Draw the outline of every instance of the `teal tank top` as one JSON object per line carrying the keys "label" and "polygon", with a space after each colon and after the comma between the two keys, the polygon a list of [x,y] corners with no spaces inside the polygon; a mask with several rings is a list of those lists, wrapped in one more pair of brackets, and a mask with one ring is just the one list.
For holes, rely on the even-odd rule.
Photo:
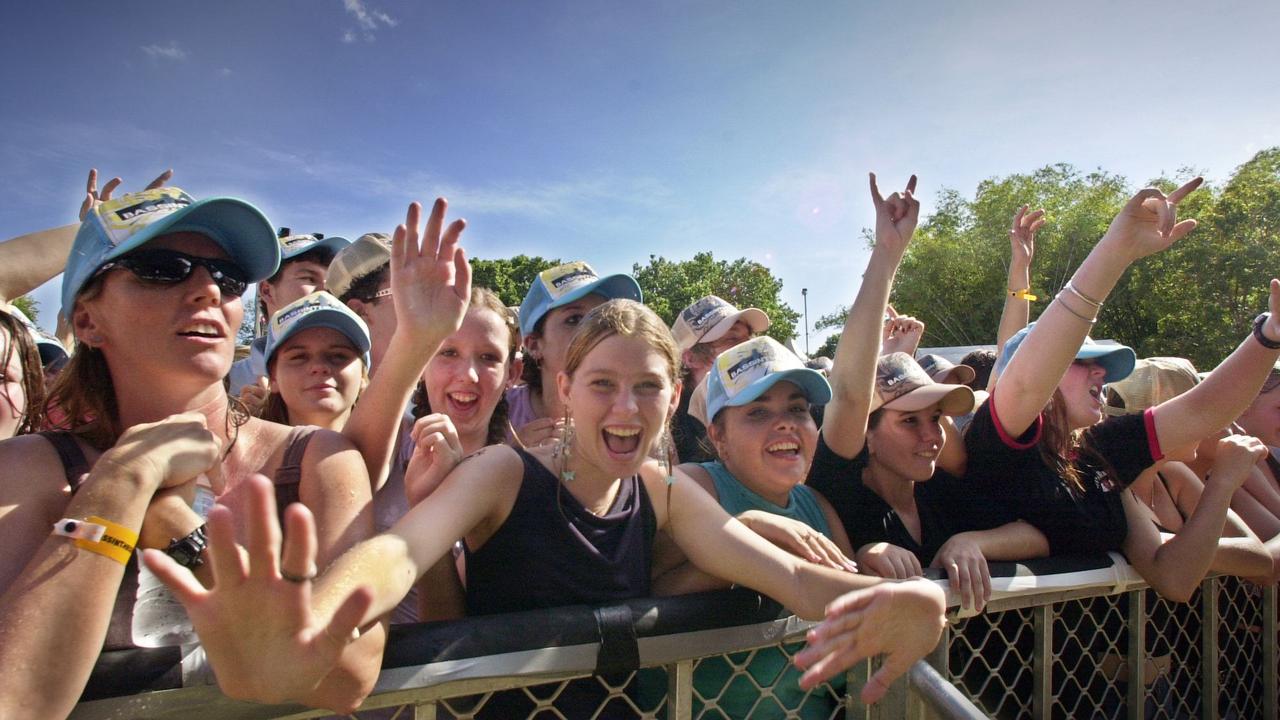
{"label": "teal tank top", "polygon": [[765,499],[738,481],[720,461],[699,463],[712,477],[722,508],[731,515],[737,515],[748,510],[761,510],[802,522],[819,531],[828,538],[832,537],[829,525],[812,489],[804,485],[797,485],[791,489],[787,507],[779,506]]}

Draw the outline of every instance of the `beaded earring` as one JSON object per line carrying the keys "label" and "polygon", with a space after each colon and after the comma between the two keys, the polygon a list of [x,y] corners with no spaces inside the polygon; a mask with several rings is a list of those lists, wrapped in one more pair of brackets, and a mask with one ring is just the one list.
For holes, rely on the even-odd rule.
{"label": "beaded earring", "polygon": [[560,477],[563,482],[571,482],[574,478],[575,472],[567,469],[571,455],[574,438],[574,430],[572,420],[566,409],[563,427],[560,437],[553,452],[553,458],[559,459]]}

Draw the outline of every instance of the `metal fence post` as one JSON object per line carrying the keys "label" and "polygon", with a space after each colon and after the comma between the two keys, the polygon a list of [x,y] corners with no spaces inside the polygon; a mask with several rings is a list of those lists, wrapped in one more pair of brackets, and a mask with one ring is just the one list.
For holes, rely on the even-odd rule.
{"label": "metal fence post", "polygon": [[1211,576],[1202,581],[1201,587],[1202,607],[1201,638],[1202,688],[1201,717],[1207,720],[1213,720],[1218,717],[1219,684],[1218,679],[1219,652],[1218,643],[1218,628],[1220,620],[1218,606],[1218,580]]}
{"label": "metal fence post", "polygon": [[1280,699],[1277,698],[1280,669],[1277,664],[1277,585],[1273,583],[1263,589],[1262,611],[1263,617],[1263,680],[1262,685],[1264,694],[1263,701],[1264,717],[1273,718],[1278,717]]}
{"label": "metal fence post", "polygon": [[870,660],[865,660],[855,664],[846,671],[846,685],[845,712],[844,717],[848,720],[863,720],[869,716],[868,708],[861,703],[860,696],[861,691],[870,677]]}
{"label": "metal fence post", "polygon": [[1055,614],[1051,603],[1035,607],[1032,611],[1034,624],[1033,677],[1034,688],[1033,695],[1033,716],[1039,718],[1049,717],[1052,698],[1053,625]]}
{"label": "metal fence post", "polygon": [[413,720],[436,720],[437,716],[437,702],[429,702],[415,705],[413,709]]}
{"label": "metal fence post", "polygon": [[693,711],[692,704],[692,676],[694,660],[684,660],[679,662],[665,666],[668,679],[667,706],[666,716],[667,720],[691,720]]}
{"label": "metal fence post", "polygon": [[1144,672],[1146,653],[1145,635],[1147,614],[1146,609],[1146,590],[1136,590],[1128,593],[1128,607],[1127,628],[1128,636],[1126,664],[1129,678],[1126,695],[1127,717],[1131,720],[1141,720],[1144,716],[1145,694],[1146,690]]}

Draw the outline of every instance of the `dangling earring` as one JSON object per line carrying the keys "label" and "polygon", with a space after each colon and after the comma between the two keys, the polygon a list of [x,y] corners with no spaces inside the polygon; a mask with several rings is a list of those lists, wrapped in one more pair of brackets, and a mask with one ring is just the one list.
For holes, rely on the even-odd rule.
{"label": "dangling earring", "polygon": [[670,417],[664,427],[661,437],[659,448],[661,459],[665,472],[665,481],[668,486],[672,485],[675,481],[673,470],[673,457],[675,453],[674,442],[670,427],[671,428]]}
{"label": "dangling earring", "polygon": [[574,431],[572,419],[566,410],[562,433],[553,451],[553,458],[559,459],[560,477],[563,482],[571,482],[574,478],[575,472],[566,468],[571,458],[572,446],[574,439]]}

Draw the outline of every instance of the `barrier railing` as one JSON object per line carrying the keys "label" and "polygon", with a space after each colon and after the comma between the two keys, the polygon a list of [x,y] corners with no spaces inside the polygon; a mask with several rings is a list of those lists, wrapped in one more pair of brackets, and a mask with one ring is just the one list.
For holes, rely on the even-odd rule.
{"label": "barrier railing", "polygon": [[[873,666],[863,662],[834,683],[800,694],[790,684],[789,662],[810,624],[789,615],[769,599],[741,590],[631,602],[608,608],[575,607],[394,628],[376,688],[361,710],[360,718],[577,718],[949,717],[1277,718],[1276,587],[1260,589],[1233,578],[1207,578],[1190,603],[1176,604],[1156,597],[1119,557],[1060,557],[1026,563],[993,565],[993,599],[983,614],[957,613],[927,663],[919,663],[877,706],[863,707],[856,699]],[[230,700],[208,685],[83,701],[72,718],[302,718],[328,715],[298,706],[266,706]],[[115,672],[136,673],[145,669],[126,661]]]}

